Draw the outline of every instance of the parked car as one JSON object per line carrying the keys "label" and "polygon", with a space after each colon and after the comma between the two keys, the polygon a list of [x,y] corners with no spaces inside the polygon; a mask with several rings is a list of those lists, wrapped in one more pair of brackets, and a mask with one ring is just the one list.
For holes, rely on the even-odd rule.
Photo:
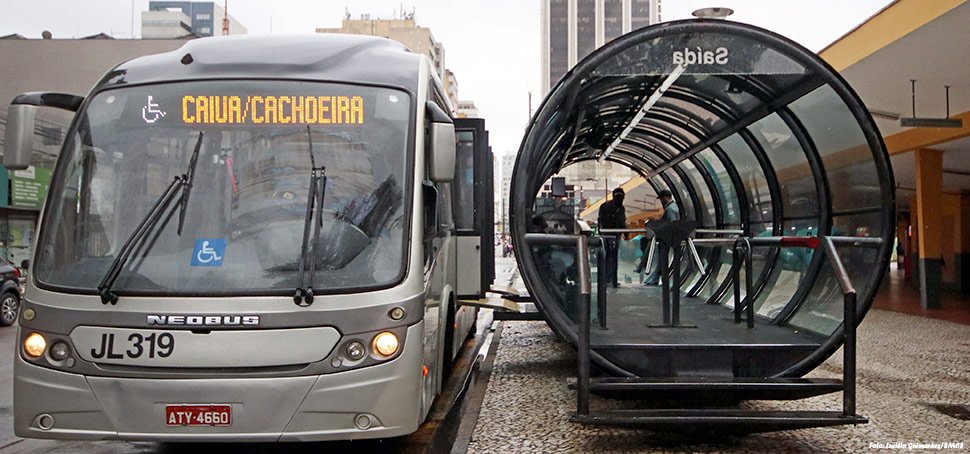
{"label": "parked car", "polygon": [[19,315],[21,296],[21,282],[20,284],[21,273],[19,269],[5,260],[0,259],[0,326],[8,326],[13,324],[17,319]]}

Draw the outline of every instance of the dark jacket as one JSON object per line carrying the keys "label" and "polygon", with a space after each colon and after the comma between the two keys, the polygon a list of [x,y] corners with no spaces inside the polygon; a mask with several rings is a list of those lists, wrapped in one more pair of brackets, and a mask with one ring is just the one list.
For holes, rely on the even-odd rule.
{"label": "dark jacket", "polygon": [[604,228],[617,229],[626,228],[626,222],[625,209],[622,204],[618,204],[615,200],[611,200],[604,203],[600,208],[598,215],[598,221],[600,228]]}

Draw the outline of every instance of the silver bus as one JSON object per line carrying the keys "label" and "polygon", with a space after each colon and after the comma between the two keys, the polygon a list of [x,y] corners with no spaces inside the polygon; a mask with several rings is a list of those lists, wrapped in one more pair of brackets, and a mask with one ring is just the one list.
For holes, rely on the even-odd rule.
{"label": "silver bus", "polygon": [[[76,111],[56,165],[33,250],[34,262],[20,316],[14,390],[15,434],[29,438],[182,441],[299,441],[391,437],[413,432],[424,420],[463,339],[474,326],[477,310],[458,305],[459,295],[479,295],[490,282],[490,269],[459,264],[459,239],[490,239],[473,204],[482,201],[491,178],[482,169],[487,137],[480,121],[457,131],[447,96],[429,60],[387,39],[360,36],[318,35],[282,37],[225,37],[191,40],[177,51],[132,59],[108,71],[86,97],[55,93],[25,93],[10,104],[4,161],[10,169],[29,165],[35,113],[42,106]],[[477,166],[469,173],[455,157],[457,149],[470,144]],[[455,224],[469,209],[476,224],[464,230]],[[481,252],[460,257],[481,264]]]}

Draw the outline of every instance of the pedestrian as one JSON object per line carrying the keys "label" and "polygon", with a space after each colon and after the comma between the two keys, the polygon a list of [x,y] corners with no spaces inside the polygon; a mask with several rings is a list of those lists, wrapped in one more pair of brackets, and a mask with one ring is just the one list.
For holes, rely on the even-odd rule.
{"label": "pedestrian", "polygon": [[[642,285],[658,285],[660,277],[659,264],[660,260],[666,260],[668,256],[669,247],[663,244],[658,242],[649,273],[643,280]],[[680,220],[680,211],[678,205],[673,199],[671,191],[665,189],[658,192],[658,197],[662,204],[664,210],[661,219],[669,221],[673,221]]]}
{"label": "pedestrian", "polygon": [[[626,228],[626,221],[625,210],[623,203],[625,196],[625,192],[621,187],[617,187],[612,192],[612,199],[604,203],[600,208],[598,215],[598,223],[600,229],[622,229]],[[604,276],[613,287],[620,287],[617,279],[618,269],[618,242],[621,234],[601,234],[600,236],[604,243],[604,248],[606,255],[606,267]]]}

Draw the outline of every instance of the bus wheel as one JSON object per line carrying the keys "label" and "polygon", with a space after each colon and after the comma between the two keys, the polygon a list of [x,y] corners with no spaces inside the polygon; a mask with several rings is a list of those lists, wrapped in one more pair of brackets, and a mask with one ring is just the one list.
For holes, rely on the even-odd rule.
{"label": "bus wheel", "polygon": [[20,304],[20,300],[16,293],[10,291],[3,293],[0,297],[0,326],[7,326],[11,325],[16,321],[19,314]]}
{"label": "bus wheel", "polygon": [[454,301],[449,298],[445,327],[444,346],[442,358],[442,381],[446,380],[450,375],[454,359],[454,355],[455,321],[456,317],[454,305]]}

